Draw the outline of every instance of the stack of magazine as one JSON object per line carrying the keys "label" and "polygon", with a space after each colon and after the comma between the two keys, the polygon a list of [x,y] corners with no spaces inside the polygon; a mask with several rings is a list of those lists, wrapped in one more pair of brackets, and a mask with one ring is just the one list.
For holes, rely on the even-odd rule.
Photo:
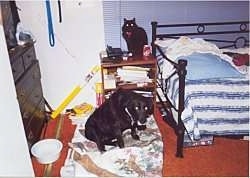
{"label": "stack of magazine", "polygon": [[120,78],[121,81],[130,82],[135,82],[133,83],[142,82],[149,82],[153,81],[149,78],[148,73],[150,69],[150,68],[141,67],[135,66],[124,66],[122,67],[117,69],[117,74]]}

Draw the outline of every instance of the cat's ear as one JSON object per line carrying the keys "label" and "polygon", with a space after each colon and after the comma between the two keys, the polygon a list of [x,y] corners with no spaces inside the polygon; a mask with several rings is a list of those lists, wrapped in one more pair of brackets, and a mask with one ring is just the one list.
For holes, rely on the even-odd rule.
{"label": "cat's ear", "polygon": [[128,21],[126,20],[128,19],[124,18],[124,22]]}
{"label": "cat's ear", "polygon": [[131,19],[135,22],[135,18]]}

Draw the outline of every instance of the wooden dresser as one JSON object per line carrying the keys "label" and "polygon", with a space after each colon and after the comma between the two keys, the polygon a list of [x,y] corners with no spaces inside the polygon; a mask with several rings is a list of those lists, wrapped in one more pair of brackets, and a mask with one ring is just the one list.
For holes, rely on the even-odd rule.
{"label": "wooden dresser", "polygon": [[39,62],[36,58],[35,50],[34,48],[34,44],[28,44],[21,46],[17,46],[9,50],[9,54],[11,66],[16,88],[17,96],[22,117],[25,131],[29,147],[29,148],[37,141],[38,141],[41,135],[42,129],[47,120],[45,109],[45,101],[43,95],[42,87],[41,82],[41,75],[39,66]]}
{"label": "wooden dresser", "polygon": [[44,100],[41,82],[41,75],[39,65],[39,61],[37,60],[34,45],[34,43],[27,43],[24,45],[17,45],[17,41],[15,36],[16,28],[17,23],[20,21],[15,1],[0,1],[0,6],[2,14],[3,25],[4,29],[7,47],[8,47],[9,57],[16,89],[17,98],[19,105],[22,117],[24,127],[29,148],[36,142],[40,139],[43,127],[47,120],[47,115],[45,111],[45,100]]}

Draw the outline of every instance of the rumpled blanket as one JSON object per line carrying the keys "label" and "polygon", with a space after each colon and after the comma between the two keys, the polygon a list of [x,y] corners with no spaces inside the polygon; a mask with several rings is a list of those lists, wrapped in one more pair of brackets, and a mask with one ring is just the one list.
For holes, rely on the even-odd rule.
{"label": "rumpled blanket", "polygon": [[[201,38],[190,38],[186,36],[181,36],[180,38],[176,39],[172,39],[156,40],[155,43],[157,45],[161,48],[166,56],[173,61],[175,61],[181,57],[186,58],[183,56],[188,56],[195,52],[200,53],[210,53],[218,56],[222,59],[228,62],[236,69],[243,74],[247,74],[247,67],[242,68],[242,66],[237,66],[233,63],[232,58],[232,57],[228,55],[223,53],[224,52],[233,51],[230,49],[219,49],[216,45]],[[172,72],[173,71],[173,67],[168,61],[164,61],[162,72],[163,72],[163,78],[167,78]],[[240,50],[242,51],[237,50],[240,54],[243,50]],[[246,49],[243,51],[247,51],[247,49]],[[248,50],[249,52],[249,47]]]}
{"label": "rumpled blanket", "polygon": [[[75,176],[79,176],[83,177],[88,176],[99,176],[94,172],[98,173],[97,166],[100,170],[104,170],[110,174],[103,174],[106,175],[113,175],[129,177],[162,177],[163,151],[163,144],[161,135],[158,127],[155,121],[152,115],[148,120],[147,125],[147,129],[143,131],[138,131],[138,135],[140,136],[140,141],[132,139],[130,134],[130,130],[126,130],[124,133],[125,148],[121,148],[112,146],[106,146],[106,152],[102,153],[98,150],[95,143],[87,139],[84,135],[84,123],[77,126],[71,145],[73,146],[75,151],[77,151],[80,155],[87,156],[85,159],[90,159],[92,163],[89,167],[85,167],[85,170],[76,170]],[[69,161],[66,159],[65,164]],[[84,169],[83,167],[80,169]]]}

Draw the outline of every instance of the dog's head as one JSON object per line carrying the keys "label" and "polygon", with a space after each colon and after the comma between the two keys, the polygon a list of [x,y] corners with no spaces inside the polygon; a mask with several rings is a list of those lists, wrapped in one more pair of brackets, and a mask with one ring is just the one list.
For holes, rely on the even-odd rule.
{"label": "dog's head", "polygon": [[130,95],[133,95],[129,97],[129,101],[126,106],[125,110],[128,110],[125,112],[128,112],[131,116],[132,122],[139,124],[137,125],[142,125],[146,123],[148,117],[153,114],[153,107],[152,98],[148,97],[145,97],[139,94],[135,93],[134,93]]}

